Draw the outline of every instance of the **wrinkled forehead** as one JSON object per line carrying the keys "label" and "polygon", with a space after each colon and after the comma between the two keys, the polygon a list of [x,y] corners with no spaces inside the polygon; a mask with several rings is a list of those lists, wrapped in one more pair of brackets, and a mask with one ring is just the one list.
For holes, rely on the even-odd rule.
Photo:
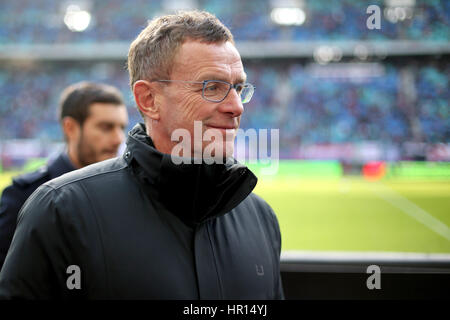
{"label": "wrinkled forehead", "polygon": [[[215,79],[228,81],[238,79],[245,80],[245,74],[241,58],[239,53],[235,47],[231,42],[209,43],[188,40],[183,43],[176,54],[173,62],[171,78],[175,79],[175,77],[186,76],[191,78],[182,80],[191,80],[207,76],[215,76]],[[206,78],[202,80],[208,80]]]}

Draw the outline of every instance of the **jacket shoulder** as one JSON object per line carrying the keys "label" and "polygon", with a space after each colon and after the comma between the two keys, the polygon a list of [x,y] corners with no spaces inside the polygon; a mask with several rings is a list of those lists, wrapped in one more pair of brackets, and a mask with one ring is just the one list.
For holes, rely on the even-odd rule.
{"label": "jacket shoulder", "polygon": [[47,182],[45,185],[49,186],[54,189],[57,189],[64,186],[75,182],[84,180],[89,179],[95,179],[104,175],[107,174],[119,171],[127,167],[128,165],[126,161],[124,161],[122,157],[118,157],[92,164],[83,168],[69,172]]}
{"label": "jacket shoulder", "polygon": [[273,211],[269,204],[262,198],[256,194],[252,192],[247,198],[246,200],[249,201],[256,206],[256,207],[264,212],[269,212],[273,215]]}
{"label": "jacket shoulder", "polygon": [[46,165],[39,168],[39,169],[32,172],[26,173],[13,178],[13,184],[17,187],[24,189],[28,188],[34,185],[38,186],[46,181],[50,179],[50,174],[47,166]]}
{"label": "jacket shoulder", "polygon": [[245,210],[254,212],[261,220],[259,221],[264,221],[265,226],[272,226],[269,228],[274,229],[279,234],[279,226],[278,219],[275,212],[272,208],[264,199],[252,192],[244,201],[243,204],[245,206]]}

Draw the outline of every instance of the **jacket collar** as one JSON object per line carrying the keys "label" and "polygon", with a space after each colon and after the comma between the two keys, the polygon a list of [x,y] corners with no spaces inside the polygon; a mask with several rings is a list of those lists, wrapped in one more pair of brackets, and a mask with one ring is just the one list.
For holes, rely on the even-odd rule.
{"label": "jacket collar", "polygon": [[257,180],[256,176],[245,166],[233,159],[234,164],[208,164],[204,163],[198,164],[174,164],[169,154],[163,154],[156,149],[151,139],[146,133],[145,125],[141,123],[136,125],[129,133],[127,140],[127,147],[124,154],[125,160],[130,164],[136,161],[138,177],[143,183],[153,186],[157,191],[159,201],[171,212],[178,216],[182,221],[191,226],[195,225],[224,214],[230,211],[246,198],[256,186]]}
{"label": "jacket collar", "polygon": [[71,162],[66,152],[61,152],[57,157],[49,161],[47,165],[49,174],[51,179],[55,178],[65,173],[75,170],[75,168]]}

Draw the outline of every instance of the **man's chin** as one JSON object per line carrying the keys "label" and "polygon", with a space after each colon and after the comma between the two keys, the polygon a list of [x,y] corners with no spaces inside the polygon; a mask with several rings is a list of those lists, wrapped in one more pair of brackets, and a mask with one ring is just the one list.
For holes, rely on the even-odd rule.
{"label": "man's chin", "polygon": [[104,161],[115,157],[117,156],[117,152],[105,152],[103,153],[98,157],[96,162]]}
{"label": "man's chin", "polygon": [[203,147],[203,159],[213,159],[217,161],[215,162],[220,162],[221,164],[223,160],[233,156],[234,150],[234,143],[232,142],[227,142],[217,143],[213,142]]}

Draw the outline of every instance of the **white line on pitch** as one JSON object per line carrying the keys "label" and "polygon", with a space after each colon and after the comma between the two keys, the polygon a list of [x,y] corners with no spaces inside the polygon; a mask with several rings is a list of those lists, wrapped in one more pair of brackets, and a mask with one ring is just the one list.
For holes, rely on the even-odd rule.
{"label": "white line on pitch", "polygon": [[376,195],[385,200],[402,211],[406,214],[424,225],[436,233],[440,235],[449,241],[450,241],[450,228],[444,223],[439,220],[423,209],[418,206],[414,203],[393,190],[389,187],[381,183],[370,183],[372,189]]}

